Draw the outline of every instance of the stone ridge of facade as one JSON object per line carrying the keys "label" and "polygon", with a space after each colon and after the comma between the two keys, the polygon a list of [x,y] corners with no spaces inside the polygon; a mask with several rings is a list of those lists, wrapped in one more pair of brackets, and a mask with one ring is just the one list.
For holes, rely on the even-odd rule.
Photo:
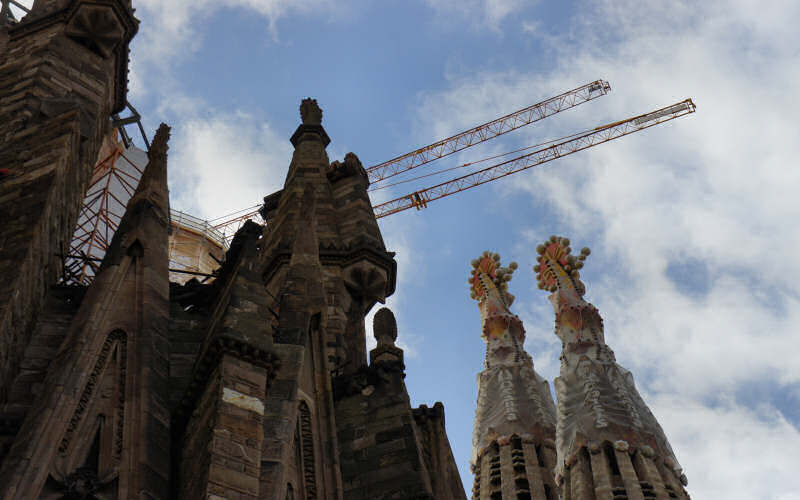
{"label": "stone ridge of facade", "polygon": [[7,223],[0,226],[0,454],[0,499],[38,498],[267,499],[413,499],[466,500],[445,429],[443,406],[412,408],[404,382],[405,368],[394,316],[386,308],[376,314],[377,347],[367,354],[365,315],[395,291],[396,265],[394,254],[386,249],[368,197],[366,172],[354,153],[332,163],[324,150],[330,140],[322,125],[322,112],[315,100],[302,101],[302,123],[290,140],[295,147],[283,189],[264,200],[265,226],[248,222],[238,231],[213,282],[170,283],[168,265],[169,199],[166,170],[169,128],[163,125],[155,135],[144,175],[90,287],[59,284],[59,270],[103,139],[112,132],[110,117],[125,103],[127,46],[137,27],[129,0],[37,0],[29,16],[12,26],[0,25],[0,161],[9,173],[0,178],[0,207]]}

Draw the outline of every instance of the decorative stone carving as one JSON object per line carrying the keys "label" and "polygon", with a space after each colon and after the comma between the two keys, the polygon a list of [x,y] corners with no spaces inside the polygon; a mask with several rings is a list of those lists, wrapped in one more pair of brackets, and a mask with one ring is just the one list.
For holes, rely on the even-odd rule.
{"label": "decorative stone carving", "polygon": [[116,498],[116,494],[112,492],[116,488],[117,478],[117,473],[115,472],[106,477],[99,478],[96,472],[89,467],[80,467],[70,474],[60,478],[50,476],[46,484],[43,498],[50,498],[62,500],[98,500],[108,498]]}
{"label": "decorative stone carving", "polygon": [[116,47],[124,39],[125,29],[111,7],[107,6],[82,4],[69,20],[65,30],[66,35],[73,39],[105,58],[110,57]]}
{"label": "decorative stone carving", "polygon": [[124,413],[126,378],[127,354],[127,338],[124,332],[117,330],[108,335],[102,347],[79,400],[58,450],[62,455],[68,451],[72,438],[83,419],[86,410],[95,394],[99,381],[106,369],[113,347],[118,344],[117,358],[119,370],[117,410],[119,414],[117,418],[117,426],[115,430],[115,460],[119,460],[123,447]]}
{"label": "decorative stone carving", "polygon": [[346,268],[344,275],[345,279],[345,285],[352,294],[371,302],[377,301],[383,303],[385,299],[388,277],[386,271],[382,268],[367,262],[362,261]]}
{"label": "decorative stone carving", "polygon": [[317,486],[313,435],[311,413],[309,408],[305,401],[301,401],[298,410],[300,446],[305,492],[305,498],[308,500],[315,500],[317,497]]}
{"label": "decorative stone carving", "polygon": [[318,126],[321,125],[323,113],[316,100],[317,99],[306,98],[301,101],[300,110],[301,117],[303,125],[314,125]]}
{"label": "decorative stone carving", "polygon": [[343,178],[359,175],[363,178],[368,187],[369,183],[366,171],[357,156],[354,153],[350,152],[345,155],[343,162],[337,161],[332,162],[327,173],[327,177],[331,182],[335,182]]}
{"label": "decorative stone carving", "polygon": [[397,326],[395,317],[391,310],[386,307],[379,309],[373,318],[373,333],[378,345],[387,345],[394,346],[397,338]]}
{"label": "decorative stone carving", "polygon": [[629,445],[627,441],[623,440],[618,440],[614,442],[614,448],[619,451],[623,452],[627,452],[629,449]]}
{"label": "decorative stone carving", "polygon": [[403,351],[395,345],[397,334],[397,326],[395,317],[391,310],[385,307],[378,310],[373,319],[373,334],[377,342],[377,346],[370,352],[370,360],[371,364],[377,363],[381,365],[403,363]]}

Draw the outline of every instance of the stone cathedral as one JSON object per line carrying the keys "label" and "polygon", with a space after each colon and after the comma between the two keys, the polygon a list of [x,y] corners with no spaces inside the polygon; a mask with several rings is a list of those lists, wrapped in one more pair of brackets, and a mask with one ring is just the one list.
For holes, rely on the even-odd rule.
{"label": "stone cathedral", "polygon": [[[467,500],[445,430],[443,405],[412,407],[404,382],[403,351],[395,344],[399,330],[392,312],[384,307],[374,315],[375,348],[366,352],[365,315],[395,291],[395,256],[385,246],[367,194],[368,176],[355,154],[331,163],[325,150],[330,140],[322,125],[322,111],[312,98],[300,103],[301,123],[290,139],[294,149],[283,189],[264,198],[263,226],[249,221],[237,232],[213,281],[178,284],[169,281],[170,212],[167,173],[169,127],[161,124],[147,152],[148,163],[90,286],[69,285],[61,279],[63,261],[103,140],[113,131],[110,117],[126,106],[129,43],[139,29],[130,0],[36,0],[30,12],[18,22],[4,8],[0,13],[0,329],[0,499],[120,500],[124,499],[303,500]],[[677,462],[659,425],[605,343],[599,313],[585,301],[576,269],[585,257],[573,258],[565,240],[555,238],[540,247],[538,274],[556,309],[556,333],[564,343],[561,376],[554,382],[559,405],[523,348],[524,326],[511,310],[508,282],[517,265],[500,266],[498,255],[486,253],[473,263],[472,295],[479,302],[487,351],[484,370],[480,373],[473,445],[474,499],[687,499]]]}

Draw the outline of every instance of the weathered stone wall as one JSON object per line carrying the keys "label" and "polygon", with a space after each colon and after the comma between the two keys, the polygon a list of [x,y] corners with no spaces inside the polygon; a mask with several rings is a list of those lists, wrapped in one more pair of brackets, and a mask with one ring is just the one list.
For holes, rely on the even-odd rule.
{"label": "weathered stone wall", "polygon": [[199,404],[186,428],[184,451],[181,462],[182,483],[179,496],[184,499],[209,498],[236,498],[242,500],[259,500],[259,484],[261,449],[263,437],[263,426],[262,421],[267,378],[266,370],[229,354],[223,354],[218,367],[209,378]]}
{"label": "weathered stone wall", "polygon": [[[221,498],[262,498],[260,483],[267,383],[274,375],[273,331],[269,319],[271,312],[260,274],[253,264],[258,251],[259,226],[248,222],[235,237],[215,284],[209,286],[192,283],[182,286],[172,285],[171,359],[176,372],[172,379],[176,386],[173,396],[173,445],[178,451],[173,469],[179,473],[172,481],[179,485],[175,494],[182,498],[190,499],[216,495]],[[180,389],[184,389],[178,401],[175,397]]]}
{"label": "weathered stone wall", "polygon": [[9,30],[7,44],[0,54],[0,164],[11,172],[0,181],[0,212],[4,215],[0,235],[0,307],[0,401],[17,369],[35,318],[49,286],[56,281],[60,268],[60,254],[67,250],[91,170],[96,160],[102,137],[109,131],[109,117],[114,101],[117,60],[113,57],[105,58],[64,35],[64,25],[61,21],[35,31],[27,30],[30,23],[22,22]]}
{"label": "weathered stone wall", "polygon": [[416,427],[409,399],[403,381],[402,365],[395,362],[384,362],[365,367],[355,374],[341,376],[335,380],[336,399],[335,404],[344,498],[348,500],[403,499],[434,499],[430,476],[423,458],[423,446]]}
{"label": "weathered stone wall", "polygon": [[275,343],[275,353],[281,360],[281,367],[271,384],[266,400],[264,418],[264,439],[262,449],[262,466],[260,484],[262,498],[273,499],[285,498],[287,484],[294,483],[294,490],[298,492],[295,443],[298,409],[298,388],[303,372],[311,372],[310,357],[306,355],[307,351],[303,345]]}
{"label": "weathered stone wall", "polygon": [[81,303],[86,287],[56,287],[50,288],[43,310],[36,324],[36,328],[24,353],[24,357],[20,365],[20,369],[10,387],[7,400],[2,409],[2,424],[0,424],[0,464],[3,459],[15,437],[24,418],[36,398],[40,396],[45,389],[44,382],[48,367],[58,351],[67,333],[69,326]]}
{"label": "weathered stone wall", "polygon": [[327,176],[331,183],[335,209],[339,215],[338,220],[342,243],[348,246],[363,245],[372,247],[376,249],[386,249],[372,207],[372,203],[367,192],[369,184],[366,172],[355,154],[349,152],[345,157],[344,162],[333,162]]}
{"label": "weathered stone wall", "polygon": [[[136,496],[166,499],[169,492],[169,420],[167,382],[169,366],[167,342],[169,305],[167,237],[169,208],[166,181],[166,143],[169,128],[161,127],[153,142],[148,166],[123,218],[93,284],[88,290],[57,354],[49,365],[45,382],[47,388],[34,402],[0,470],[0,498],[38,498],[40,494],[50,495],[71,488],[77,471],[94,476],[91,480],[103,483],[110,469],[118,474],[114,488],[121,497]],[[100,440],[92,471],[82,468],[96,432],[109,437]]]}
{"label": "weathered stone wall", "polygon": [[197,287],[187,286],[181,286],[175,283],[170,283],[169,353],[170,360],[169,367],[169,374],[170,410],[174,411],[180,404],[192,379],[193,368],[203,343],[209,314],[203,303],[205,297],[211,291],[209,286],[197,285]]}
{"label": "weathered stone wall", "polygon": [[430,477],[434,498],[438,500],[466,500],[463,484],[447,437],[445,428],[444,407],[441,402],[436,402],[432,408],[423,405],[413,410],[414,419],[422,447],[424,460]]}
{"label": "weathered stone wall", "polygon": [[36,327],[24,352],[24,357],[10,390],[7,402],[3,408],[3,413],[8,416],[24,417],[33,402],[43,391],[43,384],[48,367],[58,352],[67,334],[70,325],[77,312],[86,291],[85,286],[55,286],[50,289],[42,311],[36,323]]}
{"label": "weathered stone wall", "polygon": [[190,499],[203,498],[206,492],[211,461],[210,449],[220,401],[221,385],[219,373],[216,369],[209,378],[205,388],[188,423],[185,427],[182,443],[182,449],[178,469],[180,480],[179,491],[177,495],[179,499]]}

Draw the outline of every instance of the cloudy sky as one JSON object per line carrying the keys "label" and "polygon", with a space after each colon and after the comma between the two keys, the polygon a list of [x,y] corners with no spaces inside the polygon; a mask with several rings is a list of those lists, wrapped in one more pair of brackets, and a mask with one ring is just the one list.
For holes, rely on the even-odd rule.
{"label": "cloudy sky", "polygon": [[[434,165],[447,168],[635,115],[691,97],[698,106],[697,113],[429,205],[424,211],[408,211],[380,220],[388,247],[397,252],[400,283],[389,305],[395,310],[407,359],[407,381],[413,404],[445,402],[449,437],[468,492],[473,481],[467,467],[476,394],[475,379],[483,358],[478,311],[466,288],[470,260],[488,248],[521,265],[511,285],[538,373],[551,380],[558,374],[559,344],[552,332],[553,316],[545,294],[537,289],[532,271],[537,243],[553,234],[568,236],[575,246],[593,249],[583,273],[588,298],[604,315],[607,340],[622,365],[633,371],[639,389],[664,428],[689,479],[689,492],[695,499],[800,499],[800,363],[797,356],[797,324],[800,319],[799,194],[800,40],[798,2],[638,0],[541,2],[518,0],[168,0],[134,0],[142,26],[133,46],[130,101],[139,109],[151,134],[161,120],[173,126],[169,173],[173,207],[210,219],[252,205],[281,186],[293,150],[288,140],[299,121],[298,104],[306,95],[318,98],[332,143],[327,149],[333,161],[352,150],[369,166],[601,77],[612,84],[611,94]],[[447,179],[445,175],[374,192],[376,202]]]}

